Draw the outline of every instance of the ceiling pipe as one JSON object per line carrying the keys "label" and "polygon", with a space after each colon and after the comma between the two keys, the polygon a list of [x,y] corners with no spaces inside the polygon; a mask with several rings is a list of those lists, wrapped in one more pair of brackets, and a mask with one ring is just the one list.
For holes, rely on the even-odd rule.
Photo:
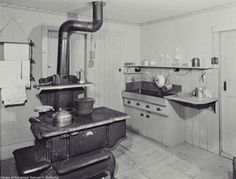
{"label": "ceiling pipe", "polygon": [[103,7],[105,3],[101,1],[94,1],[93,3],[92,1],[93,11],[93,21],[91,22],[82,21],[72,20],[67,21],[62,24],[59,29],[58,44],[58,49],[57,74],[59,74],[60,78],[63,79],[68,79],[69,77],[69,53],[70,35],[72,31],[94,32],[95,32],[100,29],[103,23]]}

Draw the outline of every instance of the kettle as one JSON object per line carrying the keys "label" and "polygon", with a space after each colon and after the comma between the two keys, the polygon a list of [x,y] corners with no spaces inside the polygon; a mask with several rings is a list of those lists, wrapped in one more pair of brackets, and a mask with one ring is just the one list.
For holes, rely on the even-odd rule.
{"label": "kettle", "polygon": [[53,126],[58,127],[64,127],[69,125],[72,124],[72,115],[67,111],[60,108],[58,112],[54,113],[52,117],[53,117]]}

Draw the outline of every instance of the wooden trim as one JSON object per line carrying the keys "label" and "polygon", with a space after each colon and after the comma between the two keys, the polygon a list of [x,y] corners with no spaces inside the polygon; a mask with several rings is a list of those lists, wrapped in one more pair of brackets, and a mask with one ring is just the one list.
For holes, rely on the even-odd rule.
{"label": "wooden trim", "polygon": [[213,12],[219,10],[230,8],[236,5],[236,2],[229,2],[231,3],[227,3],[215,6],[208,8],[206,8],[202,9],[189,12],[180,14],[173,16],[166,17],[157,19],[155,20],[149,21],[142,23],[140,23],[140,26],[144,26],[149,25],[156,24],[164,22],[166,22],[170,21],[184,18],[196,15],[208,13]]}
{"label": "wooden trim", "polygon": [[226,25],[214,26],[212,28],[212,32],[215,33],[220,32],[218,33],[225,31],[236,30],[236,24],[230,24]]}
{"label": "wooden trim", "polygon": [[[5,3],[0,2],[0,7],[3,7],[17,9],[25,11],[35,12],[38,13],[42,13],[52,15],[54,15],[66,17],[76,19],[87,21],[91,19],[90,18],[83,16],[79,16],[79,19],[77,14],[70,13],[66,13],[50,10],[40,8],[28,7],[28,6],[3,2]],[[107,23],[111,23],[124,25],[128,25],[135,26],[139,27],[140,25],[141,24],[129,21],[125,21],[116,19],[104,18],[104,22]]]}

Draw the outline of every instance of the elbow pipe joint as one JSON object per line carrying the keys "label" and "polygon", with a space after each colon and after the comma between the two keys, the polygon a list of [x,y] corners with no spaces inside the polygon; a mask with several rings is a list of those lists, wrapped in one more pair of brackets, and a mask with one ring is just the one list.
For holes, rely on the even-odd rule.
{"label": "elbow pipe joint", "polygon": [[103,23],[103,7],[105,3],[101,1],[94,1],[96,2],[92,2],[93,10],[93,21],[91,22],[84,21],[70,20],[65,22],[61,25],[59,29],[58,44],[58,55],[57,68],[57,72],[61,78],[67,78],[69,75],[69,45],[70,35],[72,31],[94,32],[95,32],[100,29]]}

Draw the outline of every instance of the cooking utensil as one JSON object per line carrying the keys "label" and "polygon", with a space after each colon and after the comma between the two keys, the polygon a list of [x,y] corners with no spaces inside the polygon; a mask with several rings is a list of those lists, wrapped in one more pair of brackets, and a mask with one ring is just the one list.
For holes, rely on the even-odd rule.
{"label": "cooking utensil", "polygon": [[60,110],[54,114],[53,114],[52,118],[53,116],[53,126],[58,127],[64,127],[72,124],[72,115],[67,111],[62,109],[58,109]]}
{"label": "cooking utensil", "polygon": [[44,106],[35,107],[33,110],[36,112],[41,113],[45,112],[52,111],[54,110],[53,106],[47,105],[42,105]]}
{"label": "cooking utensil", "polygon": [[165,84],[162,88],[163,91],[166,92],[171,91],[173,89],[173,85],[171,84]]}
{"label": "cooking utensil", "polygon": [[157,87],[161,88],[162,87],[165,85],[166,80],[164,76],[162,75],[157,75],[154,82],[156,83]]}
{"label": "cooking utensil", "polygon": [[192,95],[197,97],[201,98],[205,97],[204,90],[203,88],[195,88],[192,93]]}
{"label": "cooking utensil", "polygon": [[75,99],[74,102],[74,106],[77,111],[77,114],[83,116],[87,116],[91,114],[92,114],[93,110],[93,106],[95,102],[96,101],[92,98],[81,98],[79,99]]}

